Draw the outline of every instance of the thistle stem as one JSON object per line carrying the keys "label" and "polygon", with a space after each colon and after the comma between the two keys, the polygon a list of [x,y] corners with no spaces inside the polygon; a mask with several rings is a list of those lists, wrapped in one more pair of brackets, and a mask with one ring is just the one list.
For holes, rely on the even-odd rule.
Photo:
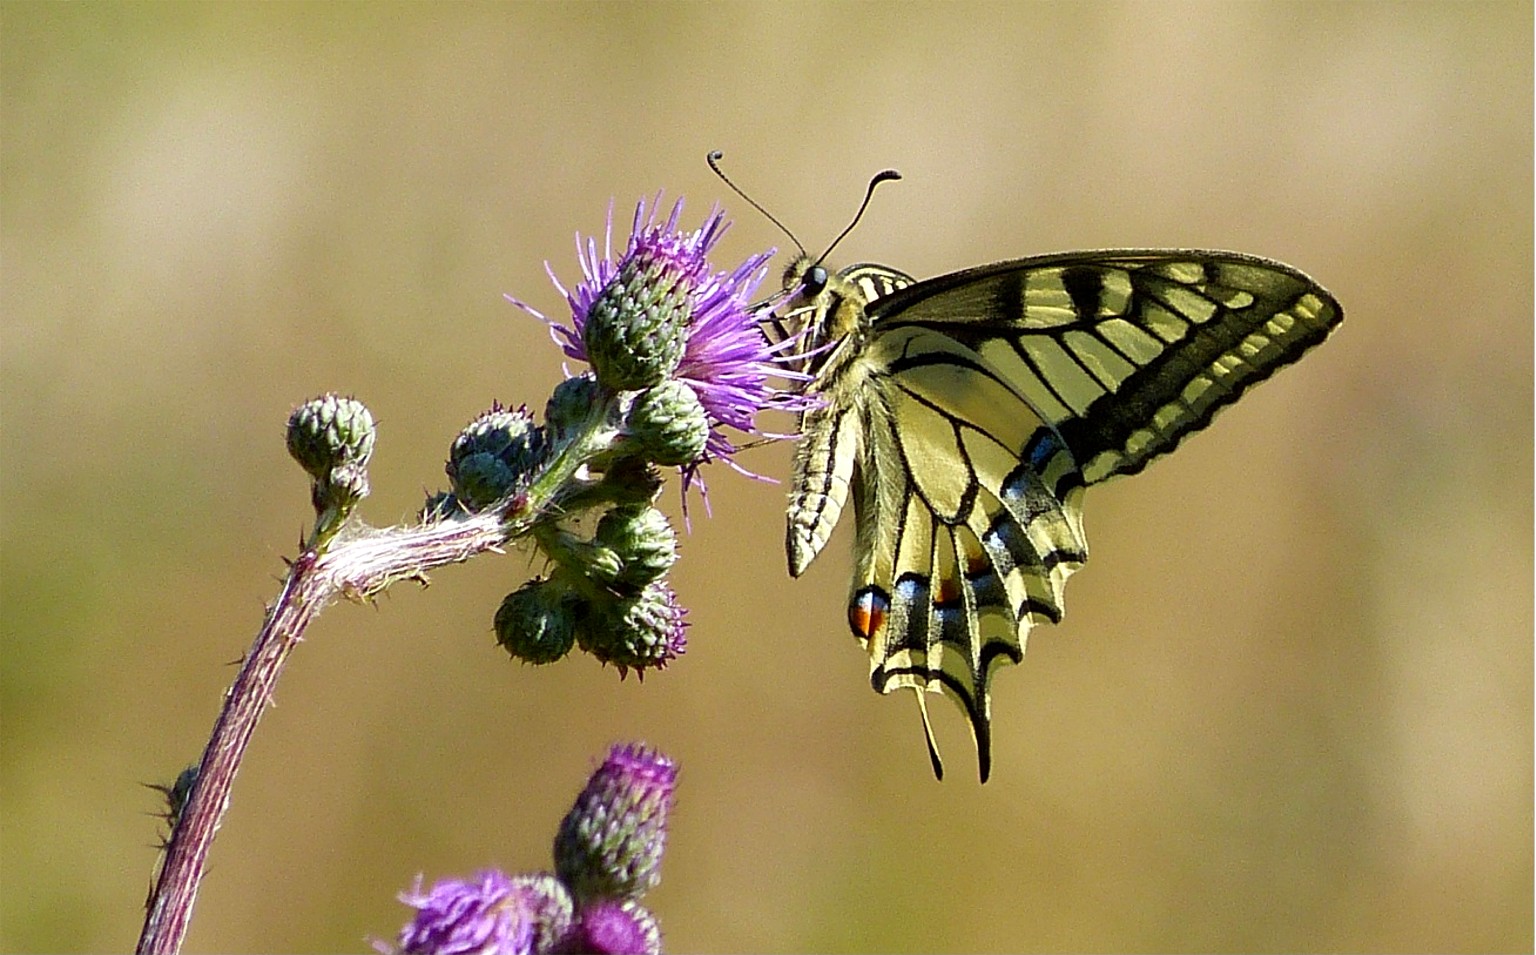
{"label": "thistle stem", "polygon": [[339,596],[365,602],[402,579],[426,580],[427,571],[496,550],[525,535],[545,516],[560,513],[565,499],[586,489],[574,479],[578,471],[613,438],[599,414],[583,429],[566,441],[526,489],[481,512],[425,524],[379,529],[355,523],[330,534],[315,534],[300,556],[291,563],[278,598],[272,605],[229,690],[202,758],[198,778],[170,834],[136,949],[142,955],[175,955],[183,944],[211,845],[229,805],[232,785],[257,724],[273,698],[277,678],[314,617]]}

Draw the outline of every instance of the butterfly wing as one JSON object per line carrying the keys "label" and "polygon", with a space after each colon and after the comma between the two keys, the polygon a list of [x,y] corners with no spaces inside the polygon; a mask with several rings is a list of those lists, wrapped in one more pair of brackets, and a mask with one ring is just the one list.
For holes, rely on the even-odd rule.
{"label": "butterfly wing", "polygon": [[[843,341],[813,384],[826,403],[811,414],[797,461],[790,515],[791,570],[799,575],[829,537],[850,489],[855,503],[858,555],[849,608],[850,626],[871,653],[871,682],[880,693],[899,688],[942,692],[962,707],[973,729],[983,781],[990,769],[990,678],[998,668],[1021,660],[1030,627],[1062,618],[1064,582],[1088,557],[1080,516],[1083,487],[1117,474],[1133,473],[1209,422],[1215,412],[1326,336],[1343,315],[1330,294],[1288,266],[1233,253],[1135,250],[1065,254],[1003,263],[892,289],[863,300],[865,333]],[[854,301],[869,283],[844,290]]]}
{"label": "butterfly wing", "polygon": [[1238,253],[1178,250],[1126,250],[1061,254],[1001,263],[918,283],[869,304],[872,325],[883,335],[907,326],[930,327],[969,345],[1016,387],[1022,398],[1058,431],[1079,460],[1087,484],[1134,472],[1208,424],[1217,411],[1324,339],[1343,318],[1338,301],[1308,277],[1284,264]]}

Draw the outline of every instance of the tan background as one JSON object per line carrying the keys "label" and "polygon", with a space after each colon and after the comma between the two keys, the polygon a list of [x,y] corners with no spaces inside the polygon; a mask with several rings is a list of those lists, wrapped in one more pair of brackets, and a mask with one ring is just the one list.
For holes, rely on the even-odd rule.
{"label": "tan background", "polygon": [[[640,685],[581,657],[538,672],[508,663],[489,635],[496,602],[531,570],[526,553],[484,560],[323,616],[295,658],[238,783],[188,941],[193,951],[355,951],[405,918],[393,895],[414,877],[546,866],[554,826],[595,759],[613,739],[650,739],[684,765],[664,884],[651,898],[672,950],[1528,950],[1532,944],[1532,18],[1530,5],[1154,4],[1023,6],[1,6],[3,637],[0,653],[0,948],[81,951],[130,947],[154,859],[156,797],[137,783],[168,780],[196,753],[308,514],[304,481],[281,447],[290,406],[331,388],[362,396],[382,423],[367,518],[397,521],[440,484],[448,440],[493,399],[542,405],[562,363],[539,325],[501,301],[509,291],[557,313],[541,262],[574,276],[571,236],[660,188],[688,196],[690,224],[721,198],[737,219],[721,261],[785,240],[709,175],[702,156],[721,147],[735,176],[814,247],[841,229],[873,171],[902,170],[836,259],[878,259],[924,276],[1018,254],[1118,245],[1218,246],[1281,258],[1313,273],[1339,296],[1349,317],[1335,339],[1144,475],[1089,494],[1093,563],[1073,581],[1065,625],[1036,633],[1026,663],[997,681],[994,781],[978,788],[962,721],[948,705],[936,711],[953,778],[932,781],[910,700],[877,698],[843,622],[847,530],[802,583],[784,576],[780,488],[713,473],[713,520],[697,517],[674,581],[694,621],[686,658]],[[747,465],[783,477],[790,448],[751,453]]]}

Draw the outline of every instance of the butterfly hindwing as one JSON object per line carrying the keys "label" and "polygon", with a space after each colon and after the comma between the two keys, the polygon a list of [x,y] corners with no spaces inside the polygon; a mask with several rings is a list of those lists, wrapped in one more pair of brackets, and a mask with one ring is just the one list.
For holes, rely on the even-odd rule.
{"label": "butterfly hindwing", "polygon": [[[983,781],[990,767],[990,679],[998,668],[1021,660],[1030,627],[1062,619],[1064,581],[1088,559],[1080,506],[1085,486],[1118,474],[1133,473],[1209,422],[1217,410],[1324,338],[1343,314],[1328,292],[1288,266],[1234,253],[1130,250],[1064,254],[1002,263],[921,282],[880,266],[855,266],[828,280],[789,314],[811,324],[813,380],[806,389],[822,403],[803,417],[789,516],[790,571],[798,577],[829,538],[850,494],[857,524],[856,561],[849,606],[849,624],[870,654],[871,682],[880,693],[899,688],[943,692],[964,710],[974,733]],[[792,289],[808,272],[802,262],[786,278]]]}
{"label": "butterfly hindwing", "polygon": [[874,368],[863,388],[865,447],[857,459],[855,507],[859,537],[849,620],[870,651],[872,684],[880,693],[903,687],[945,693],[959,705],[971,724],[985,779],[990,765],[990,679],[999,667],[1021,661],[1028,630],[1035,622],[1060,620],[1065,579],[1087,559],[1078,506],[1082,482],[1064,445],[985,360],[957,339],[923,328],[906,328],[875,338],[864,355]]}

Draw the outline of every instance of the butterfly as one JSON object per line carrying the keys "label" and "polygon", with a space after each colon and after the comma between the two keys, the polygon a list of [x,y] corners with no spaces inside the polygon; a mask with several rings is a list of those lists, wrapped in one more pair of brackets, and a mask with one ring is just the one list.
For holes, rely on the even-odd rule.
{"label": "butterfly", "polygon": [[1342,321],[1342,308],[1328,291],[1291,266],[1245,254],[1194,250],[1109,250],[1054,254],[987,265],[923,281],[880,265],[858,264],[833,274],[803,252],[786,271],[779,316],[787,333],[798,335],[810,409],[802,412],[785,535],[790,575],[800,577],[828,542],[850,497],[857,531],[847,622],[870,656],[870,681],[877,692],[916,690],[934,773],[942,780],[943,769],[927,712],[925,692],[941,692],[960,706],[972,728],[982,782],[990,776],[990,681],[999,668],[1021,662],[1030,629],[1062,620],[1064,583],[1088,558],[1081,503],[1087,486],[1136,472],[1211,421],[1216,412],[1320,342]]}

